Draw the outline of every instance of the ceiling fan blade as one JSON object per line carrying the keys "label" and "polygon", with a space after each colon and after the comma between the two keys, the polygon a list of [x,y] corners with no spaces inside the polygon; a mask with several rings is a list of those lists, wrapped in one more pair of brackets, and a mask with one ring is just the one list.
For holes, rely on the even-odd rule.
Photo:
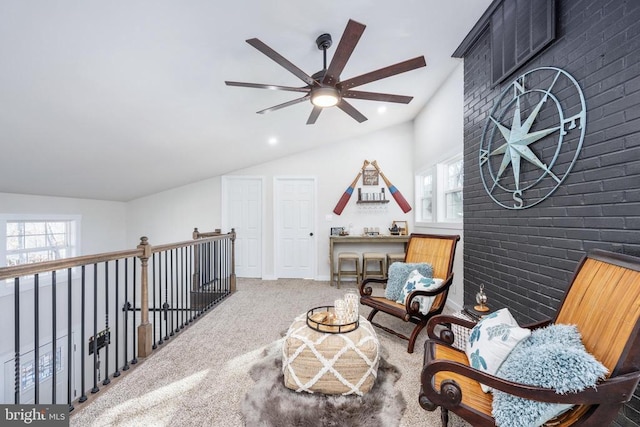
{"label": "ceiling fan blade", "polygon": [[311,86],[318,83],[314,79],[285,58],[281,55],[258,39],[256,38],[246,40],[246,42],[267,56],[287,70],[306,83]]}
{"label": "ceiling fan blade", "polygon": [[414,98],[411,96],[407,96],[391,94],[380,93],[359,91],[348,91],[342,94],[342,98],[359,99],[376,101],[387,102],[391,102],[407,104]]}
{"label": "ceiling fan blade", "polygon": [[338,107],[353,118],[360,123],[361,123],[367,120],[367,118],[354,107],[346,101],[343,98],[337,105]]}
{"label": "ceiling fan blade", "polygon": [[426,66],[426,62],[424,56],[421,56],[386,67],[355,77],[349,79],[341,82],[343,90],[348,90],[352,88],[385,78],[409,71]]}
{"label": "ceiling fan blade", "polygon": [[264,89],[275,90],[289,91],[298,92],[309,92],[311,88],[307,87],[293,87],[276,85],[264,84],[252,83],[229,81],[225,81],[225,84],[229,86],[234,86],[243,87]]}
{"label": "ceiling fan blade", "polygon": [[353,20],[349,20],[342,36],[323,79],[322,84],[334,86],[339,80],[340,75],[356,46],[366,27],[366,26]]}
{"label": "ceiling fan blade", "polygon": [[257,112],[259,114],[264,114],[284,108],[290,106],[303,102],[309,99],[311,95],[305,95],[305,96],[271,107]]}
{"label": "ceiling fan blade", "polygon": [[307,125],[314,124],[322,111],[322,107],[320,107],[314,106],[306,123]]}

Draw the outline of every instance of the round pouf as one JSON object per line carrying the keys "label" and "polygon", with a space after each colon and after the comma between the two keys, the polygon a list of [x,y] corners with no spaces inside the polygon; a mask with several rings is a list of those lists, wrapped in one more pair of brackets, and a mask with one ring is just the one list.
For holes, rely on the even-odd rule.
{"label": "round pouf", "polygon": [[351,395],[355,394],[361,396],[372,388],[376,378],[379,360],[379,342],[373,327],[364,317],[360,316],[358,328],[350,332],[335,334],[319,332],[308,327],[306,323],[306,312],[296,318],[288,330],[283,345],[283,370],[285,387],[300,392]]}

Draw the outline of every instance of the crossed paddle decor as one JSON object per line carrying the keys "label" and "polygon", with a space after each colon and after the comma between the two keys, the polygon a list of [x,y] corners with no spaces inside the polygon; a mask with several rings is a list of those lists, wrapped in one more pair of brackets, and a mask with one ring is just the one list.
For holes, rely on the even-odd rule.
{"label": "crossed paddle decor", "polygon": [[408,212],[412,209],[410,205],[399,190],[388,180],[379,167],[376,160],[372,162],[365,160],[357,175],[351,184],[345,191],[336,205],[333,211],[335,214],[340,215],[348,202],[363,172],[367,166],[372,165],[379,173],[389,190],[395,200],[404,213]]}

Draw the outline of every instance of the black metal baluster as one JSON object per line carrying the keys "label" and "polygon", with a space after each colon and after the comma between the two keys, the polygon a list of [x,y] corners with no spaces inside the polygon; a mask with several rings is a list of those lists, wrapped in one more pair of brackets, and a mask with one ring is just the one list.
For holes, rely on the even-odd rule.
{"label": "black metal baluster", "polygon": [[179,314],[180,316],[179,309],[180,308],[179,301],[179,262],[178,249],[174,248],[172,251],[172,256],[175,252],[175,275],[173,278],[173,293],[175,296],[174,300],[175,302],[175,310],[174,308],[175,316],[175,327],[174,332],[177,333],[179,332]]}
{"label": "black metal baluster", "polygon": [[[172,283],[170,288],[171,292],[171,296],[172,306],[177,307],[177,305],[175,302],[174,294],[175,286],[173,286],[174,268],[174,259],[173,250],[170,250],[170,260],[171,264],[170,269],[171,279]],[[170,313],[170,317],[171,321],[170,323],[171,327],[169,335],[174,337],[174,314],[172,310]]]}
{"label": "black metal baluster", "polygon": [[67,301],[68,305],[67,320],[67,400],[69,407],[69,412],[74,411],[74,406],[72,405],[73,397],[76,395],[72,393],[73,386],[72,381],[72,360],[74,356],[72,333],[72,268],[67,268],[67,282],[68,290]]}
{"label": "black metal baluster", "polygon": [[181,304],[180,316],[181,322],[180,329],[184,329],[185,323],[185,315],[186,305],[185,303],[186,299],[185,288],[186,280],[185,273],[186,275],[185,252],[185,248],[181,246],[180,251],[180,255],[182,260],[181,267],[181,272],[182,272],[180,284],[180,291],[182,299]]}
{"label": "black metal baluster", "polygon": [[114,363],[115,365],[115,371],[112,376],[115,378],[119,377],[121,373],[119,369],[119,344],[120,340],[119,317],[118,312],[120,307],[119,304],[119,280],[120,274],[119,265],[119,261],[117,258],[115,261],[115,321],[115,359]]}
{"label": "black metal baluster", "polygon": [[[202,246],[202,279],[201,283],[202,283],[204,290],[210,287],[208,279],[209,262],[208,251],[208,243],[204,243]],[[198,309],[197,317],[200,317],[204,310],[206,305],[203,300],[202,295],[200,297],[200,303]]]}
{"label": "black metal baluster", "polygon": [[[158,302],[161,303],[162,301],[162,254],[158,252]],[[159,328],[159,337],[158,344],[160,345],[164,343],[163,336],[163,328],[162,321],[163,323],[163,318],[161,313],[159,313],[158,330]]]}
{"label": "black metal baluster", "polygon": [[19,279],[17,276],[14,280],[14,365],[15,373],[14,382],[14,404],[20,404],[20,390],[21,386],[20,371],[21,373],[20,364],[20,300],[19,296],[20,292],[19,285]]}
{"label": "black metal baluster", "polygon": [[153,303],[151,308],[151,312],[153,316],[151,321],[152,323],[152,334],[153,338],[152,345],[152,349],[157,349],[156,334],[156,261],[156,254],[153,252],[151,261],[152,283],[152,297]]}
{"label": "black metal baluster", "polygon": [[56,370],[57,362],[57,318],[56,320],[57,315],[56,304],[57,300],[56,289],[57,284],[56,281],[56,271],[52,271],[51,275],[52,285],[52,366],[52,404],[56,404],[56,396],[57,368]]}
{"label": "black metal baluster", "polygon": [[200,310],[202,298],[202,294],[204,287],[204,283],[202,280],[202,271],[204,263],[203,264],[204,257],[203,259],[202,244],[197,242],[197,249],[196,255],[198,258],[198,269],[196,270],[197,278],[197,282],[194,312],[193,317],[197,320],[199,310]]}
{"label": "black metal baluster", "polygon": [[123,340],[124,348],[124,365],[122,369],[124,372],[130,368],[128,362],[128,327],[129,307],[130,305],[128,301],[128,267],[129,261],[126,257],[124,260],[125,264],[125,287],[124,291],[125,297],[125,302],[123,310],[124,316],[124,336]]}
{"label": "black metal baluster", "polygon": [[[189,255],[188,264],[189,290],[190,288],[188,304],[189,310],[188,318],[189,318],[188,322],[191,323],[193,322],[193,311],[194,305],[193,301],[194,291],[193,293],[194,287],[194,269],[193,271],[194,266],[193,261],[194,263],[194,255],[195,245],[191,245],[188,254]],[[195,294],[197,298],[197,291]]]}
{"label": "black metal baluster", "polygon": [[85,269],[85,265],[81,265],[81,299],[80,303],[81,309],[81,320],[80,351],[81,368],[80,372],[81,384],[81,397],[77,400],[81,403],[86,401],[87,397],[85,393],[85,345],[84,345],[86,333],[85,332],[85,309],[86,305],[85,302],[86,292]]}
{"label": "black metal baluster", "polygon": [[111,332],[109,328],[109,265],[109,261],[105,261],[104,265],[105,271],[105,277],[104,281],[105,285],[105,329],[107,334],[109,334],[105,338],[105,362],[104,375],[105,377],[102,383],[103,385],[107,385],[110,383],[109,372],[109,353],[111,337]]}
{"label": "black metal baluster", "polygon": [[39,379],[40,369],[39,361],[40,357],[39,344],[39,274],[35,274],[34,277],[34,379],[35,383],[34,392],[34,403],[39,405],[40,377]]}
{"label": "black metal baluster", "polygon": [[214,265],[214,280],[216,284],[216,289],[218,288],[220,281],[220,274],[221,258],[220,245],[221,241],[217,240],[213,243],[214,247],[214,261],[213,259]]}
{"label": "black metal baluster", "polygon": [[136,340],[137,336],[136,329],[136,291],[137,287],[136,274],[136,257],[132,258],[133,268],[133,294],[132,309],[133,307],[132,316],[132,345],[133,357],[130,363],[135,364],[138,362],[136,354]]}
{"label": "black metal baluster", "polygon": [[226,270],[225,277],[225,286],[224,291],[227,296],[231,291],[231,255],[232,257],[231,250],[232,246],[231,243],[231,239],[228,239],[225,246],[225,250],[224,265]]}
{"label": "black metal baluster", "polygon": [[98,358],[98,353],[97,344],[98,340],[97,331],[97,315],[98,299],[97,290],[98,292],[97,279],[98,275],[97,270],[97,265],[95,262],[93,265],[93,324],[93,339],[92,343],[93,359],[93,386],[90,393],[94,394],[99,391],[97,384],[97,376],[99,367]]}
{"label": "black metal baluster", "polygon": [[163,305],[164,312],[165,330],[165,341],[169,340],[169,315],[168,310],[169,306],[168,301],[169,296],[168,285],[169,276],[168,272],[169,272],[168,252],[166,250],[165,253],[165,302]]}

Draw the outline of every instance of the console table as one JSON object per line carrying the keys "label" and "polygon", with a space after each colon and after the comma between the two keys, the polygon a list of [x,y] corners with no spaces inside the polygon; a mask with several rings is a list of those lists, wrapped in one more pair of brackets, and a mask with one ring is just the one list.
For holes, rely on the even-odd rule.
{"label": "console table", "polygon": [[400,243],[405,246],[404,250],[406,250],[406,244],[408,243],[410,236],[408,235],[380,235],[376,236],[330,236],[329,241],[330,276],[330,284],[334,285],[334,275],[336,274],[334,264],[334,245],[351,244],[365,244],[369,245],[395,243]]}

